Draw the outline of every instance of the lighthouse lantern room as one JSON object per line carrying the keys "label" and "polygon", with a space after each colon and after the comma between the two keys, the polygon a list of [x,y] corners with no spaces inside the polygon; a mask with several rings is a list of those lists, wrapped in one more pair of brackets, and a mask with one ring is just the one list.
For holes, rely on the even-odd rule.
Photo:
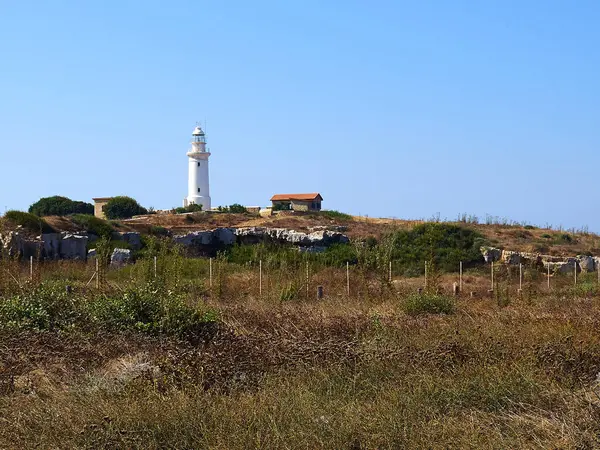
{"label": "lighthouse lantern room", "polygon": [[202,205],[202,211],[209,211],[211,208],[211,202],[209,184],[209,157],[211,153],[207,151],[205,134],[200,126],[196,126],[193,131],[192,136],[191,147],[187,153],[189,161],[188,178],[188,194],[183,203],[185,208],[191,204]]}

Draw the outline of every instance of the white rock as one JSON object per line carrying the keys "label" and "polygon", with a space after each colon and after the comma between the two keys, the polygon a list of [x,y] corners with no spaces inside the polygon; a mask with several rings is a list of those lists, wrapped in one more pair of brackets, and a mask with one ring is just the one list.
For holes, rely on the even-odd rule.
{"label": "white rock", "polygon": [[116,267],[121,267],[131,262],[131,250],[125,249],[115,248],[112,253],[110,262],[111,266]]}
{"label": "white rock", "polygon": [[507,264],[516,265],[520,264],[523,262],[521,256],[519,252],[504,250],[502,252],[502,261]]}
{"label": "white rock", "polygon": [[577,258],[579,262],[580,269],[584,272],[594,272],[595,270],[595,262],[593,257],[585,255],[579,255]]}
{"label": "white rock", "polygon": [[86,260],[87,255],[87,247],[88,236],[73,234],[66,232],[61,233],[59,256],[63,259]]}
{"label": "white rock", "polygon": [[502,253],[501,249],[490,247],[481,247],[480,250],[486,263],[496,262],[496,261],[500,260]]}

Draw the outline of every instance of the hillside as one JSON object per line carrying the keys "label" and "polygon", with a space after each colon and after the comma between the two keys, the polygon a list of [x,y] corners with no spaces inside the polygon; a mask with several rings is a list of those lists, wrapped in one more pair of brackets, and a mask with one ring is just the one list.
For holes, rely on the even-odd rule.
{"label": "hillside", "polygon": [[[345,234],[351,239],[365,239],[369,237],[379,238],[394,229],[409,229],[425,221],[362,217],[353,216],[349,219],[333,217],[325,213],[298,214],[282,217],[274,216],[265,218],[247,214],[207,214],[151,215],[124,221],[113,222],[119,231],[137,231],[143,233],[150,233],[154,227],[163,227],[174,234],[214,229],[221,227],[263,227],[292,229],[304,232],[310,231],[311,227],[324,226],[338,226],[346,228]],[[600,235],[582,231],[578,232],[528,226],[493,224],[477,224],[461,222],[449,222],[455,225],[479,232],[492,246],[520,252],[540,253],[557,256],[570,256],[579,254],[600,255]],[[83,229],[67,217],[48,217],[47,222],[56,229],[63,231],[77,231]]]}

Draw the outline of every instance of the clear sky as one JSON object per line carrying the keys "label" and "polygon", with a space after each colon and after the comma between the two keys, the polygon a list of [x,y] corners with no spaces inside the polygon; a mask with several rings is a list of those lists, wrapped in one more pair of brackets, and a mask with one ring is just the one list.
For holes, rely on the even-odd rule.
{"label": "clear sky", "polygon": [[187,193],[187,147],[196,121],[207,122],[212,204],[267,205],[272,193],[321,191],[325,208],[372,216],[407,218],[456,218],[461,211],[483,217],[487,214],[543,225],[583,226],[600,232],[600,211],[597,197],[600,160],[600,3],[596,1],[402,1],[398,0],[210,1],[0,1],[0,208],[25,209],[41,196],[62,195],[89,202],[94,196],[131,195],[144,205],[159,208],[179,207]]}

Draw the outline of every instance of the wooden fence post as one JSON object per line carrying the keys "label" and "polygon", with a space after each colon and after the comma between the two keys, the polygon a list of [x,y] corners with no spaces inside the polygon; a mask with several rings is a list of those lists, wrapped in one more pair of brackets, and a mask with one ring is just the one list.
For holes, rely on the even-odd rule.
{"label": "wooden fence post", "polygon": [[349,298],[350,294],[350,281],[349,266],[349,262],[347,262],[346,269],[346,287],[347,295]]}
{"label": "wooden fence post", "polygon": [[259,263],[259,294],[262,298],[262,260],[260,260]]}

